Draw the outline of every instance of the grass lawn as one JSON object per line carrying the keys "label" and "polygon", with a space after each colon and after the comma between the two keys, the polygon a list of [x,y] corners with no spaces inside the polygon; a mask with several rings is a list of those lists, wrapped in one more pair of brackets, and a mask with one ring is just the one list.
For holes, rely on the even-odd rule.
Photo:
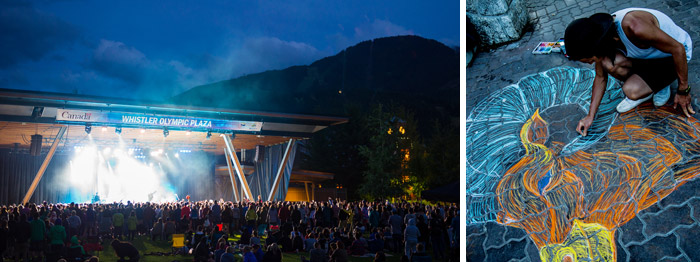
{"label": "grass lawn", "polygon": [[[139,251],[141,255],[141,261],[150,262],[167,262],[178,261],[183,262],[188,261],[192,261],[193,257],[190,255],[165,255],[161,256],[143,255],[147,253],[155,253],[159,252],[167,254],[171,253],[172,249],[172,241],[167,241],[161,240],[151,241],[147,236],[138,236],[132,241],[130,241]],[[118,260],[110,245],[110,240],[105,240],[102,244],[104,249],[103,251],[93,254],[99,257],[100,261],[109,262],[114,262]],[[309,258],[308,253],[283,253],[283,262],[300,262],[300,256],[303,255],[308,259]],[[352,262],[369,262],[373,261],[373,257],[351,257],[348,259]],[[400,256],[392,253],[389,253],[387,257],[387,262],[400,262]],[[228,240],[232,241],[237,241],[240,236],[236,235]]]}

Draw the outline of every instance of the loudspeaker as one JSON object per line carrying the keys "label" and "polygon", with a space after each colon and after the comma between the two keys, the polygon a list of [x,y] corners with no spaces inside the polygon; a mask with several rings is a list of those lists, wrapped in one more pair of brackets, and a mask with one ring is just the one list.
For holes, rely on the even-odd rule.
{"label": "loudspeaker", "polygon": [[263,160],[264,146],[260,145],[256,145],[256,149],[255,153],[254,162],[258,162]]}
{"label": "loudspeaker", "polygon": [[35,156],[39,156],[41,153],[42,142],[43,138],[41,135],[37,134],[31,136],[30,153],[30,155]]}

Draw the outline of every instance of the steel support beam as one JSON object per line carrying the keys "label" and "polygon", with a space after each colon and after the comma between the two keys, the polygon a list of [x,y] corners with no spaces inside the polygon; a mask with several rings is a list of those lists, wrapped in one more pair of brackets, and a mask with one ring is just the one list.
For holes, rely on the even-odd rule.
{"label": "steel support beam", "polygon": [[228,135],[222,134],[224,138],[225,144],[228,150],[232,154],[230,155],[233,165],[234,169],[237,175],[242,186],[241,190],[242,189],[245,195],[248,200],[254,200],[247,181],[246,179],[241,165],[236,154],[230,139]]}
{"label": "steel support beam", "polygon": [[41,179],[53,156],[59,143],[60,143],[64,135],[67,128],[66,126],[62,126],[57,134],[49,151],[41,166],[36,175],[28,191],[25,195],[21,204],[25,205],[29,200],[32,196]]}
{"label": "steel support beam", "polygon": [[316,201],[316,183],[312,182],[311,183],[311,199],[315,201]]}
{"label": "steel support beam", "polygon": [[292,148],[295,142],[293,138],[289,140],[289,141],[282,160],[272,187],[269,195],[267,201],[272,201],[272,200],[275,196],[278,190],[280,180],[284,171]]}
{"label": "steel support beam", "polygon": [[231,154],[228,150],[227,148],[224,148],[225,153],[225,157],[227,161],[228,171],[231,181],[232,188],[232,192],[234,197],[234,201],[238,202],[239,200],[239,196],[237,187],[235,182],[235,178],[232,166],[230,155]]}

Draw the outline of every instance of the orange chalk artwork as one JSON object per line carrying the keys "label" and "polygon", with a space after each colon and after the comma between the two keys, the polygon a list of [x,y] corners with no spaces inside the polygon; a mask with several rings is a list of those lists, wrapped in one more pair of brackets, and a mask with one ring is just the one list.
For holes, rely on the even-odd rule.
{"label": "orange chalk artwork", "polygon": [[618,228],[633,218],[641,211],[656,203],[700,173],[700,121],[682,116],[669,107],[656,108],[648,103],[624,114],[619,114],[613,109],[622,97],[619,83],[611,78],[597,117],[587,137],[576,134],[575,123],[588,109],[591,85],[594,73],[590,70],[563,67],[523,78],[518,84],[507,87],[490,96],[474,108],[467,121],[467,190],[468,224],[495,221],[502,225],[523,229],[536,246],[542,261],[616,261],[615,233]]}

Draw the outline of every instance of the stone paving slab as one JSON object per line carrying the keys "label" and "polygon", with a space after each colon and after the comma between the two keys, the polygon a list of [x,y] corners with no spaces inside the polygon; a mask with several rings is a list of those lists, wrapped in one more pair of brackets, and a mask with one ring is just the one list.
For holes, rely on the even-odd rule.
{"label": "stone paving slab", "polygon": [[[628,7],[645,7],[659,10],[665,13],[690,34],[694,45],[693,58],[689,63],[689,84],[700,87],[700,1],[663,0],[599,1],[553,0],[533,1],[526,2],[531,24],[520,40],[477,54],[466,75],[467,113],[467,204],[466,256],[469,261],[557,261],[568,255],[577,256],[575,249],[587,251],[592,261],[700,261],[700,178],[700,115],[689,118],[679,116],[669,105],[657,108],[647,103],[625,114],[617,114],[613,108],[622,97],[619,83],[610,78],[603,104],[589,136],[581,137],[574,130],[577,122],[587,111],[593,74],[591,65],[569,61],[562,54],[534,55],[530,52],[540,41],[554,41],[563,36],[566,25],[574,19],[600,12],[611,12]],[[700,88],[693,88],[693,107],[700,113]]]}

